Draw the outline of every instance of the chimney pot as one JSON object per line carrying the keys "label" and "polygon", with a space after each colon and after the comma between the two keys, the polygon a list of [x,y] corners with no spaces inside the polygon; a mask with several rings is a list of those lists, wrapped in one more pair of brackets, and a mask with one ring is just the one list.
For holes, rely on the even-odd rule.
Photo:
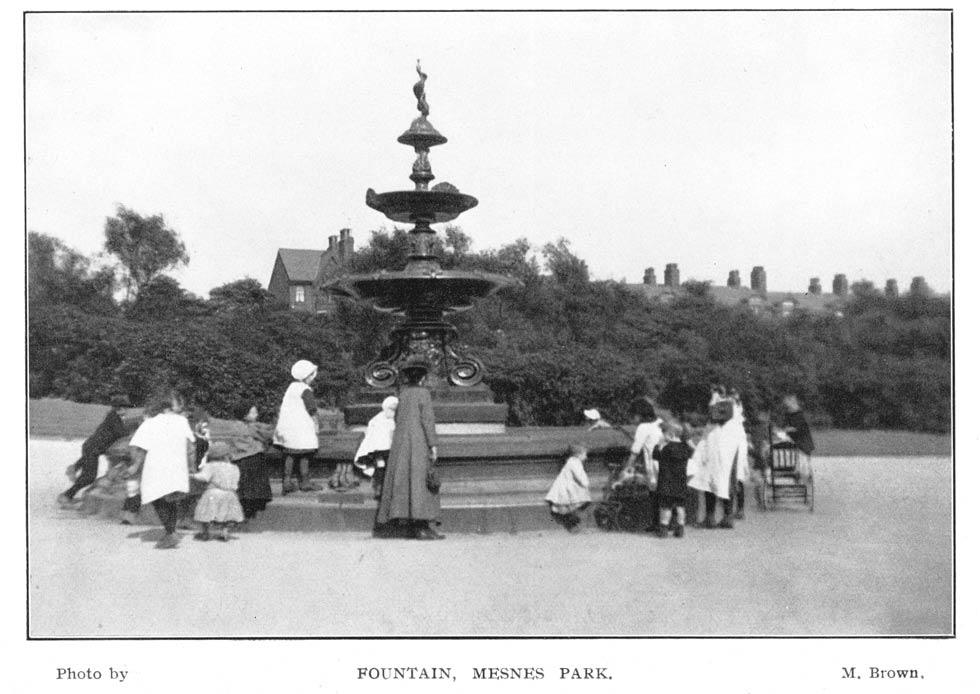
{"label": "chimney pot", "polygon": [[848,291],[848,282],[845,274],[839,274],[834,275],[833,284],[833,293],[838,296],[842,297],[847,295]]}
{"label": "chimney pot", "polygon": [[353,255],[354,249],[354,241],[349,228],[341,229],[341,238],[340,243],[341,245],[340,252],[342,260],[347,260]]}
{"label": "chimney pot", "polygon": [[930,290],[923,276],[914,276],[910,285],[910,293],[922,295],[930,293]]}

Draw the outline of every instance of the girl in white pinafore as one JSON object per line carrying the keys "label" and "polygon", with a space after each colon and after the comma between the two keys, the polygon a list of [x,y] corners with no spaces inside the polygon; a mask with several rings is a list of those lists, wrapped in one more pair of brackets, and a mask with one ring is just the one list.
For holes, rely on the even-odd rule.
{"label": "girl in white pinafore", "polygon": [[285,391],[280,409],[273,442],[283,449],[286,456],[284,464],[283,485],[283,495],[287,494],[298,489],[292,479],[292,475],[295,457],[299,459],[299,490],[304,491],[317,491],[323,488],[309,479],[309,461],[319,448],[317,413],[316,405],[310,385],[317,375],[317,366],[306,360],[301,360],[292,365],[291,374],[295,381]]}
{"label": "girl in white pinafore", "polygon": [[588,453],[585,447],[577,444],[570,446],[566,462],[545,497],[554,520],[571,532],[576,532],[581,520],[578,513],[588,507],[591,503],[590,485],[588,476],[584,468]]}

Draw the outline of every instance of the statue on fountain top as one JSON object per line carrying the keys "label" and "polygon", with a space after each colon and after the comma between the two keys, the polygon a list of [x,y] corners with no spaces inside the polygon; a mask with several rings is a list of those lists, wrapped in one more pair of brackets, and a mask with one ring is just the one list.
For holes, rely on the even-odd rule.
{"label": "statue on fountain top", "polygon": [[425,91],[425,82],[427,79],[427,74],[421,71],[420,58],[417,62],[416,70],[420,78],[413,86],[413,92],[417,100],[417,108],[424,118],[429,115],[429,107],[426,100]]}

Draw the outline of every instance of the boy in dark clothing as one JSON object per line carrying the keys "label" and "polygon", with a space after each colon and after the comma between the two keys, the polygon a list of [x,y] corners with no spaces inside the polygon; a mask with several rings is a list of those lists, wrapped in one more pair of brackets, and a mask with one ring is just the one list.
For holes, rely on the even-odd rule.
{"label": "boy in dark clothing", "polygon": [[806,455],[810,456],[815,448],[808,424],[805,418],[796,396],[787,396],[784,400],[784,405],[786,409],[785,424],[785,430],[796,446]]}
{"label": "boy in dark clothing", "polygon": [[784,398],[783,403],[786,411],[784,421],[785,425],[784,429],[801,453],[797,475],[799,479],[807,479],[812,476],[812,466],[810,457],[815,448],[808,424],[801,409],[798,399],[795,395],[789,395]]}
{"label": "boy in dark clothing", "polygon": [[659,524],[651,530],[659,537],[667,536],[671,516],[675,515],[674,537],[683,538],[686,516],[687,478],[687,465],[692,453],[691,447],[681,439],[683,430],[679,425],[671,423],[663,425],[664,434],[667,442],[653,453],[653,458],[659,461],[659,468],[657,484],[657,495],[659,499]]}
{"label": "boy in dark clothing", "polygon": [[94,482],[97,476],[99,459],[112,445],[116,441],[129,433],[121,415],[122,411],[128,404],[128,399],[122,395],[113,395],[110,402],[111,408],[99,426],[85,441],[82,446],[82,456],[69,469],[69,473],[74,475],[74,482],[70,487],[57,497],[58,504],[64,508],[76,508],[80,502],[74,498],[77,493]]}

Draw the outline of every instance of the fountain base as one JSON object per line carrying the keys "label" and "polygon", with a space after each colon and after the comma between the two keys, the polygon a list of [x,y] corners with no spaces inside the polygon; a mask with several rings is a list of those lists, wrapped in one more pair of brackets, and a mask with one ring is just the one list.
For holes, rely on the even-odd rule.
{"label": "fountain base", "polygon": [[[432,389],[433,406],[437,423],[436,430],[441,435],[504,434],[508,405],[493,402],[490,389],[484,384],[468,387],[438,386]],[[358,392],[355,403],[344,408],[345,421],[348,428],[354,431],[361,431],[371,418],[380,411],[381,402],[389,395],[397,395],[396,389],[363,388]]]}

